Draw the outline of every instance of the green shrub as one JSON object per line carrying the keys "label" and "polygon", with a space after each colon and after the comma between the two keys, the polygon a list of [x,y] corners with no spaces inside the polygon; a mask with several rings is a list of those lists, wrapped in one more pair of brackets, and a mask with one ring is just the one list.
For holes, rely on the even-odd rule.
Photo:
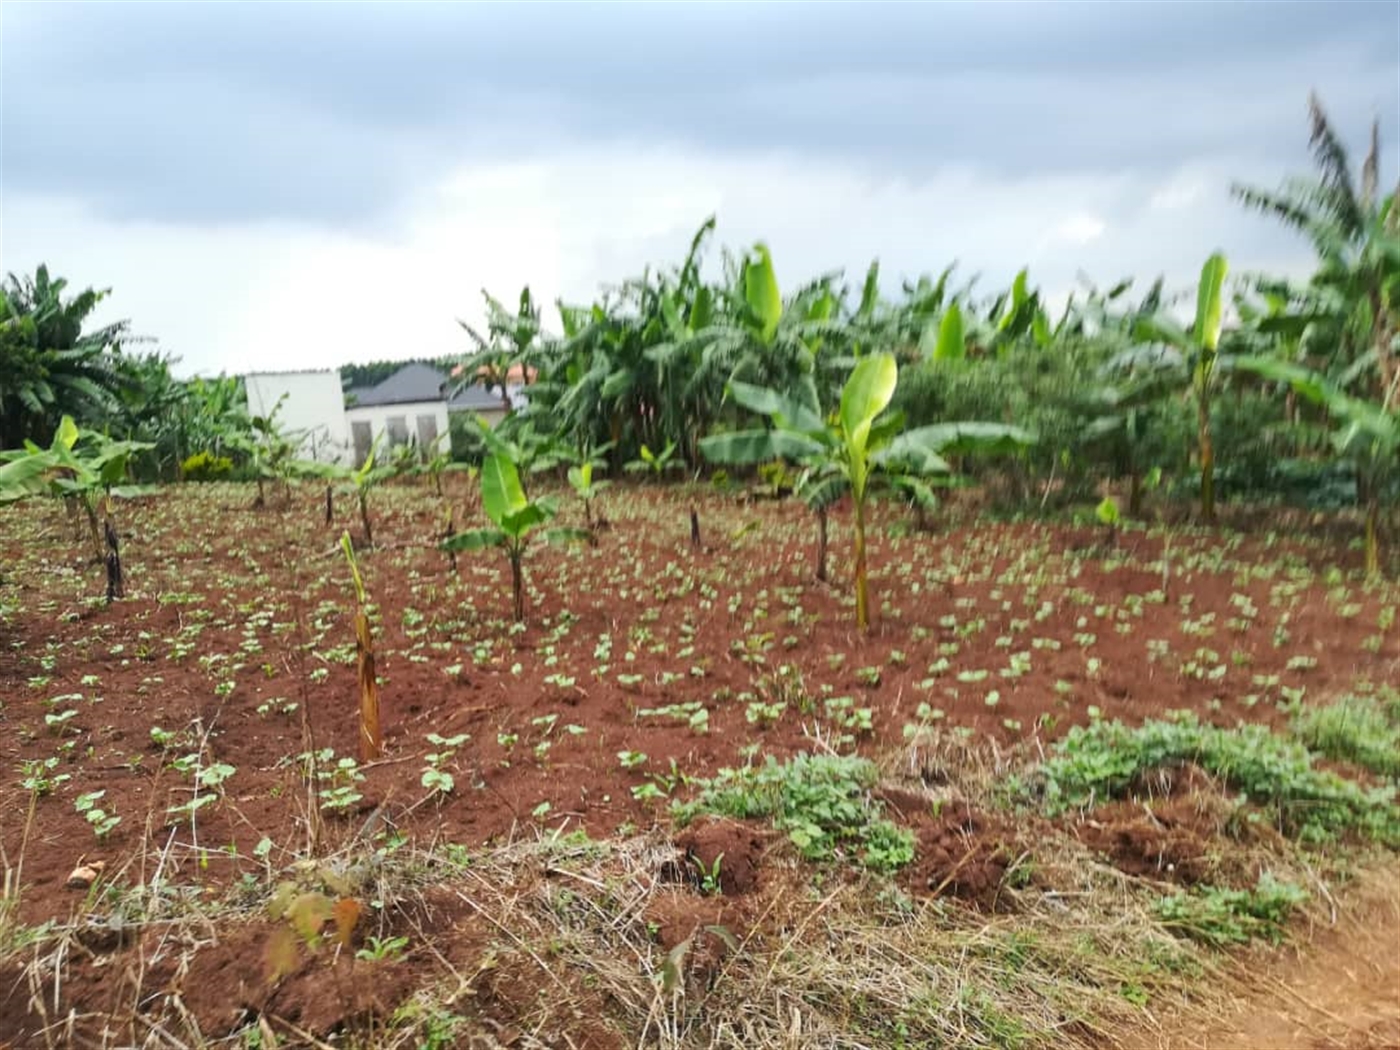
{"label": "green shrub", "polygon": [[878,776],[874,765],[861,757],[799,754],[781,765],[770,755],[763,766],[723,770],[704,786],[698,800],[673,806],[677,819],[683,824],[706,812],[738,819],[765,818],[787,833],[804,857],[811,860],[827,860],[853,853],[863,865],[877,871],[893,872],[914,858],[913,834],[882,817],[881,805],[869,796]]}
{"label": "green shrub", "polygon": [[1400,698],[1383,704],[1372,697],[1348,696],[1328,706],[1301,708],[1294,716],[1293,731],[1309,749],[1335,760],[1345,761],[1387,777],[1400,777]]}
{"label": "green shrub", "polygon": [[1235,890],[1206,886],[1195,887],[1190,893],[1180,893],[1162,898],[1153,910],[1157,918],[1180,934],[1217,947],[1245,942],[1258,935],[1277,943],[1282,939],[1283,928],[1293,908],[1307,899],[1307,893],[1295,885],[1276,881],[1271,874],[1264,872],[1254,890]]}
{"label": "green shrub", "polygon": [[1221,779],[1250,803],[1271,810],[1278,828],[1309,842],[1325,841],[1349,829],[1389,844],[1400,844],[1400,810],[1395,803],[1395,788],[1368,790],[1333,773],[1313,768],[1311,754],[1298,742],[1275,735],[1263,726],[1244,725],[1228,730],[1200,723],[1192,714],[1184,714],[1170,721],[1149,721],[1134,729],[1114,720],[1071,729],[1039,771],[1046,805],[1052,815],[1126,794],[1147,772],[1193,763]]}
{"label": "green shrub", "polygon": [[183,460],[181,466],[182,477],[187,481],[204,481],[227,480],[232,472],[234,464],[231,458],[214,455],[207,451],[202,451]]}

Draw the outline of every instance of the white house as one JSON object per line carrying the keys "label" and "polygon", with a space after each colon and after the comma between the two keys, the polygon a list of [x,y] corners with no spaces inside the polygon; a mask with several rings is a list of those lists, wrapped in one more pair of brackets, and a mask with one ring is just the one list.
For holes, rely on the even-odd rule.
{"label": "white house", "polygon": [[348,423],[355,463],[362,463],[374,441],[382,435],[387,449],[413,443],[421,449],[446,448],[449,432],[449,413],[463,411],[481,415],[494,427],[506,415],[507,407],[503,401],[478,385],[467,387],[449,400],[447,396],[450,379],[428,365],[414,363],[405,366],[374,387],[347,390],[345,414]]}
{"label": "white house", "polygon": [[243,376],[249,412],[257,416],[266,416],[280,407],[276,421],[284,429],[302,434],[301,444],[296,453],[296,457],[324,462],[349,462],[350,430],[346,420],[341,380],[338,370],[251,373]]}
{"label": "white house", "polygon": [[449,440],[449,413],[467,412],[484,417],[490,425],[496,426],[509,410],[499,394],[475,383],[448,399],[449,378],[430,366],[417,363],[405,365],[376,386],[343,391],[339,371],[331,370],[247,374],[244,378],[250,413],[268,415],[281,404],[277,419],[280,428],[304,434],[297,457],[353,465],[362,464],[375,439],[382,436],[385,450],[412,443],[422,449],[447,448]]}

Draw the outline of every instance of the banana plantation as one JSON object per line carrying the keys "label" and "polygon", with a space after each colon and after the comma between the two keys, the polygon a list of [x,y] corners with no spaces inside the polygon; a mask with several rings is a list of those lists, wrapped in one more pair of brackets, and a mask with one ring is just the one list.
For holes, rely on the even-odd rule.
{"label": "banana plantation", "polygon": [[[461,415],[436,447],[376,442],[360,463],[309,462],[278,410],[255,414],[239,378],[184,380],[126,324],[89,324],[106,291],[69,292],[47,269],[7,280],[0,303],[0,1046],[698,1048],[1289,1045],[1265,1021],[1325,997],[1304,1026],[1313,1045],[1387,1045],[1397,1037],[1394,872],[1400,841],[1400,533],[1400,218],[1373,145],[1356,171],[1316,99],[1310,112],[1315,171],[1275,189],[1232,186],[1238,205],[1295,231],[1316,256],[1306,281],[1236,269],[1224,244],[1178,287],[1162,277],[1048,291],[1025,269],[999,289],[956,267],[897,282],[881,272],[808,274],[763,243],[727,250],[711,217],[680,257],[603,288],[591,303],[484,295],[485,324],[463,326],[463,355],[433,366],[500,391],[522,376],[525,395],[498,425]],[[397,362],[346,367],[346,387],[380,382]],[[1306,991],[1341,970],[1366,974],[1335,994]],[[1288,960],[1273,946],[1313,941]]]}

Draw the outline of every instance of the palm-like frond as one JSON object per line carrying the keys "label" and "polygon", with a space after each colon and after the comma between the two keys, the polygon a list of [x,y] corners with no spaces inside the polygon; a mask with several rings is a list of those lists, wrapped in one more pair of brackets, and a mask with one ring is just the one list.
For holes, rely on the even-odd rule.
{"label": "palm-like frond", "polygon": [[1336,133],[1315,92],[1309,95],[1309,113],[1311,125],[1310,142],[1319,171],[1321,182],[1327,191],[1325,198],[1330,207],[1329,214],[1341,229],[1352,236],[1359,234],[1365,226],[1365,214],[1354,187],[1347,150]]}

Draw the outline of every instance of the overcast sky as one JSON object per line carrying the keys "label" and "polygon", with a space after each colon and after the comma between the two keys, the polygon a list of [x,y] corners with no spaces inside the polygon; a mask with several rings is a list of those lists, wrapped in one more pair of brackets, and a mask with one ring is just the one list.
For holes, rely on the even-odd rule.
{"label": "overcast sky", "polygon": [[0,6],[0,271],[31,272],[41,261],[75,285],[113,288],[102,319],[125,318],[181,359],[181,373],[334,366],[348,361],[433,356],[466,349],[456,318],[480,319],[482,287],[511,302],[526,282],[540,299],[579,301],[650,263],[676,263],[698,224],[717,213],[719,242],[738,248],[766,239],[785,289],[828,269],[845,269],[854,284],[878,257],[887,286],[953,262],[990,288],[1029,263],[1033,283],[1061,297],[1081,270],[1105,286],[1125,274],[1189,284],[1211,250],[1226,250],[1234,269],[1306,270],[1306,247],[1229,199],[1232,178],[1269,186],[1308,168],[1306,101],[1315,87],[1360,163],[1372,119],[1381,119],[1384,185],[1400,175],[1400,4],[1393,0],[1204,2],[475,4],[5,3]]}

